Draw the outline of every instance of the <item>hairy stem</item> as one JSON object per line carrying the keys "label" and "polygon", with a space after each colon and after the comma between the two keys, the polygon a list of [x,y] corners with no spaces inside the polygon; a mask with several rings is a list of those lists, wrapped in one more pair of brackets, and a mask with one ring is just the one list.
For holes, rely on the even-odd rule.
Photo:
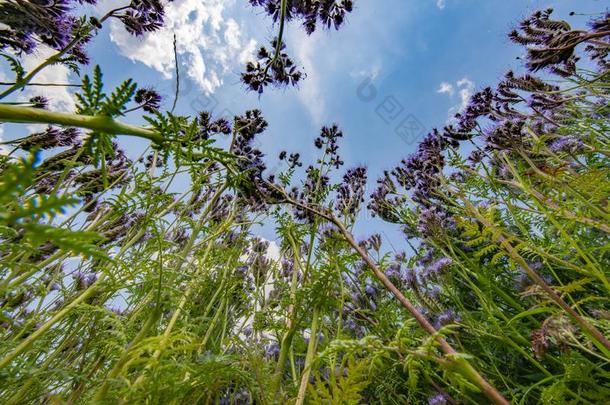
{"label": "hairy stem", "polygon": [[100,133],[118,135],[129,135],[147,139],[157,144],[162,144],[165,138],[158,132],[150,129],[119,122],[108,116],[90,116],[64,113],[29,107],[21,107],[3,104],[0,104],[0,122],[25,123],[52,124],[89,129]]}

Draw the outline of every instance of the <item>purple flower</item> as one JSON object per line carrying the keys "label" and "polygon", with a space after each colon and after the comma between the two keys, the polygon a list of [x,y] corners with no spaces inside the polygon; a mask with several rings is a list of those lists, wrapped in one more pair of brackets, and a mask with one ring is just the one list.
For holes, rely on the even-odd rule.
{"label": "purple flower", "polygon": [[405,201],[405,197],[396,195],[396,186],[392,178],[390,173],[386,171],[383,177],[377,180],[377,189],[371,194],[369,203],[367,208],[373,212],[373,216],[377,216],[386,221],[394,223],[400,223],[400,218],[397,213],[397,208],[401,206]]}
{"label": "purple flower", "polygon": [[387,268],[385,272],[386,276],[391,279],[396,280],[400,279],[401,273],[399,264],[393,264]]}
{"label": "purple flower", "polygon": [[84,284],[86,276],[83,272],[79,271],[75,272],[77,273],[72,274],[73,279],[74,279],[77,286],[79,286],[79,288],[84,288],[82,287]]}
{"label": "purple flower", "polygon": [[280,347],[278,343],[275,342],[266,346],[264,356],[268,359],[275,359],[279,356],[280,352]]}
{"label": "purple flower", "polygon": [[433,259],[434,253],[434,251],[426,244],[424,246],[425,248],[424,253],[419,259],[416,263],[420,266],[424,266],[430,264]]}
{"label": "purple flower", "polygon": [[292,260],[288,260],[284,259],[281,263],[282,276],[285,278],[289,278],[291,277],[294,270],[294,261]]}
{"label": "purple flower", "polygon": [[345,329],[349,331],[354,332],[357,330],[358,326],[354,320],[352,319],[347,319],[343,324]]}
{"label": "purple flower", "polygon": [[123,23],[127,31],[133,35],[140,36],[147,32],[151,32],[160,29],[163,25],[165,12],[161,1],[157,0],[132,0],[128,8],[123,15],[117,16]]}
{"label": "purple flower", "polygon": [[90,286],[96,282],[98,278],[98,275],[95,273],[91,273],[87,275],[85,281],[88,287],[89,286]]}
{"label": "purple flower", "polygon": [[75,282],[76,289],[83,290],[88,288],[94,283],[95,283],[98,277],[96,273],[85,273],[78,271],[74,273],[73,272],[72,276]]}
{"label": "purple flower", "polygon": [[[302,20],[304,28],[307,34],[311,34],[316,30],[317,24],[321,24],[325,28],[332,28],[339,29],[344,22],[346,14],[353,10],[353,0],[327,0],[323,1],[295,1],[288,2],[286,13],[287,20],[297,19]],[[276,0],[249,0],[251,5],[262,7],[268,15],[272,16],[274,21],[278,21],[281,13],[280,1]]]}
{"label": "purple flower", "polygon": [[240,266],[235,269],[235,274],[239,277],[244,277],[248,272],[248,267],[246,266]]}
{"label": "purple flower", "polygon": [[444,393],[438,393],[434,395],[429,397],[427,401],[429,405],[446,405],[448,402],[448,400]]}
{"label": "purple flower", "polygon": [[432,237],[440,233],[453,232],[456,227],[455,220],[449,216],[447,212],[435,206],[433,207],[424,209],[420,212],[417,228],[420,233],[425,237]]}
{"label": "purple flower", "polygon": [[438,301],[440,297],[441,293],[441,288],[435,285],[434,286],[427,288],[424,292],[425,296],[434,301]]}
{"label": "purple flower", "polygon": [[360,166],[355,168],[349,169],[343,177],[343,182],[339,187],[337,191],[338,196],[335,208],[339,213],[353,215],[364,201],[364,195],[367,178],[365,167]]}
{"label": "purple flower", "polygon": [[5,2],[0,3],[0,14],[2,18],[2,23],[10,29],[0,30],[0,50],[9,47],[18,52],[31,53],[37,45],[38,41],[58,50],[64,48],[71,39],[73,28],[77,20],[69,14],[72,7],[70,0],[57,0],[53,1],[41,0],[31,0],[33,1]]}
{"label": "purple flower", "polygon": [[439,329],[444,326],[452,323],[459,322],[460,318],[459,316],[453,309],[449,308],[437,316],[433,324],[435,329]]}
{"label": "purple flower", "polygon": [[49,100],[46,97],[42,96],[36,96],[31,98],[30,97],[29,101],[32,105],[33,108],[47,109]]}
{"label": "purple flower", "polygon": [[134,98],[135,102],[141,105],[144,110],[150,113],[155,113],[159,109],[162,98],[155,90],[148,88],[144,88],[142,89],[138,89],[136,93]]}
{"label": "purple flower", "polygon": [[48,127],[45,131],[32,134],[24,139],[19,145],[19,147],[25,150],[29,150],[33,148],[50,149],[57,147],[63,147],[76,145],[78,143],[80,134],[78,130],[74,128],[67,128],[62,130],[55,127]]}
{"label": "purple flower", "polygon": [[439,277],[445,274],[447,269],[453,264],[453,260],[448,257],[444,257],[439,259],[424,269],[424,273],[426,278],[431,277]]}
{"label": "purple flower", "polygon": [[584,146],[582,141],[572,136],[564,136],[556,139],[552,141],[549,145],[549,149],[554,153],[558,153],[562,152],[569,153],[575,153],[582,150]]}
{"label": "purple flower", "polygon": [[[264,47],[260,48],[257,54],[258,61],[254,62],[248,62],[246,66],[246,72],[242,73],[241,78],[242,82],[247,86],[249,90],[262,94],[265,87],[273,84],[278,87],[290,85],[296,85],[303,77],[303,73],[299,71],[297,66],[284,51],[285,47],[285,43],[277,44],[278,39],[276,37],[271,43],[271,51]],[[279,48],[279,54],[275,53]]]}
{"label": "purple flower", "polygon": [[403,276],[403,280],[405,284],[412,288],[416,288],[418,285],[418,281],[417,272],[412,268],[408,268],[405,272]]}
{"label": "purple flower", "polygon": [[586,31],[573,31],[567,22],[558,20],[550,20],[553,9],[546,9],[535,13],[520,24],[519,30],[512,31],[508,36],[512,41],[519,44],[528,46],[527,67],[532,71],[537,71],[541,69],[548,69],[555,72],[560,71],[569,74],[573,73],[576,60],[574,53],[576,46],[588,40]]}

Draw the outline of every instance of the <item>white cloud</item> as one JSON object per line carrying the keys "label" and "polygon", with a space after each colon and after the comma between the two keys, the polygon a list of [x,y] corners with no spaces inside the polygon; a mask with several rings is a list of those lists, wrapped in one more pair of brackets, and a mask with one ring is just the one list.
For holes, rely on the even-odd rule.
{"label": "white cloud", "polygon": [[269,245],[266,254],[268,258],[274,261],[278,261],[279,260],[281,256],[279,247],[275,241],[269,241]]}
{"label": "white cloud", "polygon": [[[14,101],[23,102],[28,102],[33,96],[43,96],[49,100],[48,106],[50,110],[64,112],[74,112],[75,108],[75,100],[73,94],[69,87],[55,86],[27,86],[25,89],[14,94],[15,98]],[[70,70],[66,67],[62,65],[51,65],[40,71],[32,80],[33,83],[47,83],[62,84],[70,82]],[[33,70],[49,57],[56,52],[45,45],[41,45],[31,54],[25,54],[20,60],[26,72]],[[8,82],[14,81],[14,74],[3,67],[0,71],[0,80]],[[30,133],[38,132],[43,130],[48,126],[41,124],[30,124],[25,126]],[[0,154],[6,154],[8,148],[0,146]],[[0,126],[0,142],[4,130]]]}
{"label": "white cloud", "polygon": [[295,54],[297,63],[302,66],[307,76],[305,79],[300,82],[297,94],[301,102],[308,112],[314,124],[320,126],[324,124],[326,107],[326,101],[323,89],[323,82],[318,63],[315,63],[314,59],[318,53],[315,45],[319,42],[313,37],[321,35],[317,32],[308,38],[304,32],[299,31],[295,33],[298,38],[294,40]]}
{"label": "white cloud", "polygon": [[436,93],[447,94],[452,99],[454,99],[456,89],[458,92],[459,101],[448,110],[449,122],[453,121],[456,114],[464,110],[467,106],[475,90],[475,83],[466,77],[456,81],[455,85],[447,82],[442,82],[439,87]]}
{"label": "white cloud", "polygon": [[446,1],[444,0],[436,0],[436,5],[440,10],[444,9],[446,5]]}
{"label": "white cloud", "polygon": [[457,82],[457,86],[459,89],[460,103],[459,108],[459,112],[465,109],[474,91],[475,85],[472,81],[466,78],[463,78]]}
{"label": "white cloud", "polygon": [[[18,97],[18,101],[26,101],[35,96],[43,96],[49,99],[49,108],[54,111],[73,112],[75,108],[75,103],[73,95],[66,87],[28,86]],[[33,82],[42,83],[69,83],[70,72],[68,68],[62,65],[52,65],[47,67],[38,73],[33,80]],[[22,63],[26,71],[32,70],[54,53],[52,49],[45,46],[40,46],[34,54],[23,56]]]}
{"label": "white cloud", "polygon": [[256,49],[256,40],[244,38],[236,20],[225,15],[230,2],[219,0],[176,0],[167,4],[165,24],[163,28],[155,32],[146,34],[141,38],[137,38],[127,33],[119,21],[111,21],[111,40],[118,45],[121,54],[134,61],[140,62],[162,73],[163,77],[167,79],[171,78],[174,70],[173,37],[175,32],[177,40],[177,49],[181,65],[186,68],[187,75],[207,94],[213,93],[223,82],[224,75],[238,65],[243,65]]}
{"label": "white cloud", "polygon": [[349,75],[353,78],[358,79],[366,78],[374,81],[378,79],[382,70],[381,63],[378,61],[373,64],[371,68],[358,70],[352,70]]}
{"label": "white cloud", "polygon": [[452,84],[446,82],[442,82],[440,85],[438,91],[437,89],[437,93],[445,94],[444,93],[451,95],[449,96],[453,96],[454,92],[454,88]]}
{"label": "white cloud", "polygon": [[[0,145],[0,155],[7,155],[9,151],[8,150],[4,145]],[[4,133],[4,127],[0,125],[0,143],[4,141],[3,135]]]}

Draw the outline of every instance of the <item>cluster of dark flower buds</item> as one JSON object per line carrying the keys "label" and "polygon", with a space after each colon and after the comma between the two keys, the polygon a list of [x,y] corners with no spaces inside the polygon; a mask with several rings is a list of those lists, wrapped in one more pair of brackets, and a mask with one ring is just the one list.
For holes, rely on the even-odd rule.
{"label": "cluster of dark flower buds", "polygon": [[265,182],[262,176],[266,166],[263,160],[264,154],[258,149],[252,145],[256,135],[261,134],[266,128],[268,124],[263,118],[260,110],[251,110],[246,112],[244,116],[235,117],[234,133],[234,140],[232,145],[230,151],[237,156],[237,164],[239,172],[244,174],[245,180],[240,190],[243,197],[260,200],[260,190],[265,188]]}
{"label": "cluster of dark flower buds", "polygon": [[519,30],[515,30],[509,34],[510,39],[517,43],[528,46],[527,65],[533,72],[542,69],[548,69],[554,73],[567,77],[574,75],[578,58],[575,53],[575,49],[579,44],[586,43],[585,51],[590,55],[591,59],[597,61],[602,68],[606,69],[608,65],[607,57],[610,47],[608,40],[610,36],[610,13],[606,13],[603,17],[594,20],[590,23],[591,31],[573,30],[566,21],[554,20],[550,19],[553,9],[547,9],[535,13],[521,23]]}
{"label": "cluster of dark flower buds", "polygon": [[76,128],[70,128],[60,129],[56,127],[48,127],[45,131],[32,134],[25,138],[19,143],[19,147],[24,150],[31,150],[35,148],[43,149],[43,150],[61,147],[73,146],[79,143],[80,133]]}
{"label": "cluster of dark flower buds", "polygon": [[[83,3],[95,4],[98,0],[9,0],[0,2],[0,22],[5,27],[0,30],[0,49],[11,49],[18,53],[32,53],[40,43],[57,50],[62,50],[68,48],[68,55],[75,61],[85,65],[89,60],[84,48],[84,44],[91,39],[91,31],[101,28],[100,20],[92,17],[89,22],[73,13]],[[164,6],[161,0],[131,0],[130,4],[110,11],[106,17],[113,17],[119,19],[131,34],[140,36],[147,32],[155,31],[162,27],[164,20]]]}
{"label": "cluster of dark flower buds", "polygon": [[198,127],[198,131],[197,138],[192,140],[208,140],[213,136],[218,134],[229,135],[232,131],[230,124],[226,119],[222,118],[212,120],[211,114],[208,112],[201,112],[198,117],[197,121]]}
{"label": "cluster of dark flower buds", "polygon": [[134,99],[134,101],[140,105],[143,110],[148,112],[153,113],[157,112],[160,106],[162,99],[160,95],[155,90],[148,88],[137,89]]}
{"label": "cluster of dark flower buds", "polygon": [[252,240],[251,253],[248,263],[251,272],[254,278],[255,283],[259,286],[264,283],[271,265],[271,260],[267,256],[267,250],[269,246],[269,242],[256,238]]}
{"label": "cluster of dark flower buds", "polygon": [[127,31],[134,35],[140,36],[147,32],[155,31],[163,26],[164,18],[164,7],[162,1],[158,0],[132,0],[130,5],[123,14],[117,16],[123,23]]}
{"label": "cluster of dark flower buds", "polygon": [[280,35],[271,41],[272,51],[262,46],[257,54],[257,61],[248,63],[246,69],[241,78],[248,89],[261,94],[268,85],[280,86],[295,85],[302,79],[304,75],[286,53],[282,35],[285,21],[296,19],[303,20],[303,25],[308,35],[314,32],[318,23],[327,28],[334,27],[338,29],[344,22],[346,13],[351,12],[353,8],[353,0],[250,0],[250,4],[257,7],[261,7],[272,17],[275,22],[280,21]]}
{"label": "cluster of dark flower buds", "polygon": [[0,20],[6,27],[0,31],[0,49],[11,48],[17,52],[31,53],[41,43],[58,50],[66,46],[71,39],[72,33],[78,20],[70,12],[74,5],[72,0],[36,0],[32,1],[18,0],[0,2]]}
{"label": "cluster of dark flower buds", "polygon": [[[298,19],[303,21],[303,25],[307,33],[310,34],[314,32],[317,26],[318,22],[327,28],[333,27],[338,30],[345,20],[345,15],[353,10],[353,0],[287,0],[287,4],[285,14],[287,20]],[[263,7],[267,13],[277,22],[281,17],[281,4],[282,0],[249,0],[252,5]]]}
{"label": "cluster of dark flower buds", "polygon": [[337,199],[335,207],[338,212],[343,214],[352,215],[356,213],[361,203],[364,202],[364,196],[367,178],[367,171],[365,167],[361,166],[349,169],[343,177],[343,181],[340,185],[337,191]]}
{"label": "cluster of dark flower buds", "polygon": [[393,208],[404,202],[403,197],[395,195],[397,188],[395,183],[408,190],[413,190],[413,200],[425,207],[430,206],[435,196],[434,190],[441,184],[438,176],[442,173],[445,163],[443,153],[446,143],[439,133],[435,130],[421,142],[416,153],[401,161],[399,165],[390,172],[385,172],[383,177],[377,181],[378,187],[371,196],[371,200],[368,206],[374,213],[382,218],[391,222],[399,222]]}
{"label": "cluster of dark flower buds", "polygon": [[329,163],[337,169],[344,164],[339,155],[338,154],[338,139],[343,137],[343,133],[336,124],[334,124],[328,127],[324,126],[321,130],[320,136],[314,140],[314,145],[319,149],[324,149],[325,155],[329,156]]}
{"label": "cluster of dark flower buds", "polygon": [[290,155],[285,151],[281,151],[279,155],[279,160],[286,160],[289,165],[289,169],[292,169],[298,167],[302,167],[302,163],[300,160],[300,153],[290,153]]}
{"label": "cluster of dark flower buds", "polygon": [[[84,171],[75,176],[73,180],[75,184],[79,186],[75,193],[84,198],[85,202],[88,203],[93,200],[96,195],[104,191],[122,186],[130,180],[129,172],[129,168],[132,162],[127,158],[122,150],[121,151],[115,143],[115,155],[107,157],[106,162],[103,168]],[[95,204],[89,204],[85,211],[90,212],[96,208]]]}
{"label": "cluster of dark flower buds", "polygon": [[263,93],[265,87],[272,84],[278,86],[296,85],[302,78],[303,74],[285,52],[286,45],[282,42],[278,47],[277,38],[271,42],[272,47],[271,51],[264,47],[259,48],[256,62],[248,62],[246,66],[246,72],[242,73],[241,78],[247,88],[260,94]]}

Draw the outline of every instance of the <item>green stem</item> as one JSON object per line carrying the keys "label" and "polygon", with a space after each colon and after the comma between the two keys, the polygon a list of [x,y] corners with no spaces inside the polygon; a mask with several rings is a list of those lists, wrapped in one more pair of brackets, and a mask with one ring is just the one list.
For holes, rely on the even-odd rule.
{"label": "green stem", "polygon": [[146,337],[150,329],[157,321],[160,315],[159,309],[156,309],[150,314],[145,323],[136,336],[125,349],[119,360],[114,366],[95,395],[92,402],[97,403],[103,402],[106,397],[111,381],[115,379],[119,375],[123,368],[130,358],[132,349]]}
{"label": "green stem", "polygon": [[77,306],[95,293],[105,278],[105,274],[102,274],[97,281],[77,298],[56,314],[19,344],[15,349],[0,360],[0,369],[4,368],[16,358],[20,354],[24,351],[36,340],[46,332],[54,325],[66,316]]}
{"label": "green stem", "polygon": [[310,374],[311,370],[311,366],[314,359],[316,349],[319,312],[319,308],[315,307],[312,316],[312,322],[310,330],[310,335],[304,368],[298,393],[295,405],[303,405]]}
{"label": "green stem", "polygon": [[155,143],[160,144],[164,143],[164,137],[158,132],[150,129],[119,122],[108,116],[90,116],[64,113],[29,107],[24,107],[0,104],[0,122],[25,123],[53,124],[66,126],[83,128],[106,134],[125,135],[129,135],[147,139]]}

